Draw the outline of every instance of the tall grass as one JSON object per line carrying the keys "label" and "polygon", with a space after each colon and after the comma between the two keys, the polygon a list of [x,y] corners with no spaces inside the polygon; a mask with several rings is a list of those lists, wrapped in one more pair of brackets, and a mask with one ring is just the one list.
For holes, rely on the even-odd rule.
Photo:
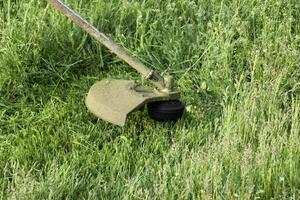
{"label": "tall grass", "polygon": [[111,78],[143,80],[136,73],[66,18],[47,5],[46,1],[24,0],[0,0],[0,199],[220,199],[299,199],[300,191],[300,8],[299,0],[252,1],[224,0],[220,1],[160,0],[93,0],[65,1],[72,7],[149,66],[165,74],[170,73],[175,76],[188,110],[185,115],[177,124],[163,124],[152,121],[145,112],[132,114],[123,129],[97,119],[88,113],[84,105],[84,98],[89,88],[96,80]]}

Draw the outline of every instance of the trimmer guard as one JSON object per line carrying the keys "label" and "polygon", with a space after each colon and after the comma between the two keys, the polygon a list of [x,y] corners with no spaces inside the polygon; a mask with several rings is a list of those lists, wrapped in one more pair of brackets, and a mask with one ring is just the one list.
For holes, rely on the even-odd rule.
{"label": "trimmer guard", "polygon": [[101,80],[103,81],[96,82],[91,88],[86,99],[86,105],[90,112],[102,119],[109,122],[120,126],[124,126],[127,118],[128,114],[143,107],[147,103],[155,101],[162,101],[178,99],[180,98],[179,92],[175,92],[166,94],[158,92],[151,88],[146,87],[136,83],[135,81],[129,80]]}

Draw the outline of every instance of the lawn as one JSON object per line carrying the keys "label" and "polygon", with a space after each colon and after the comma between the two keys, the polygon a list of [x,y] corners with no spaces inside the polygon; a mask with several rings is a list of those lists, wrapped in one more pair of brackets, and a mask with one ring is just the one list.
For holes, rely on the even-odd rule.
{"label": "lawn", "polygon": [[0,0],[0,199],[295,199],[299,199],[300,191],[300,0],[276,0],[272,1],[250,0],[198,0],[66,0],[67,4],[147,65],[165,74],[171,74],[175,77],[187,110],[183,118],[175,124],[159,123],[150,119],[145,111],[131,114],[125,127],[121,128],[99,120],[87,111],[83,102],[90,87],[95,81],[107,78],[142,80],[141,76],[66,18],[48,5],[46,1],[28,0]]}

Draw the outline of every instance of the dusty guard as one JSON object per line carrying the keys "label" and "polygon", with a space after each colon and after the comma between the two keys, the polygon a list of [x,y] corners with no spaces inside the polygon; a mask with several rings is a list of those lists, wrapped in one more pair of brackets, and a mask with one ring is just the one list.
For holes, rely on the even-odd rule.
{"label": "dusty guard", "polygon": [[151,102],[168,100],[172,99],[178,99],[178,93],[174,93],[173,95],[165,95],[162,93],[158,93],[154,91],[150,88],[147,88],[130,80],[101,80],[103,81],[96,82],[91,88],[87,96],[86,101],[86,105],[90,111],[100,118],[111,123],[121,126],[125,126],[126,119],[128,114],[139,109],[145,105]]}

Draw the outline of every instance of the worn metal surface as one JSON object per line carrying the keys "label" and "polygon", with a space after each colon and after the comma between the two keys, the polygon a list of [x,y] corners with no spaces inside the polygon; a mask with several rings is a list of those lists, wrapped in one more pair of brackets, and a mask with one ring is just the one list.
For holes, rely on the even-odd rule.
{"label": "worn metal surface", "polygon": [[96,82],[91,88],[86,99],[86,105],[91,113],[104,120],[109,122],[120,126],[124,126],[128,114],[142,107],[146,104],[153,101],[158,101],[176,99],[180,98],[179,92],[172,92],[169,94],[160,93],[150,88],[147,88],[130,80],[101,80],[103,81]]}

